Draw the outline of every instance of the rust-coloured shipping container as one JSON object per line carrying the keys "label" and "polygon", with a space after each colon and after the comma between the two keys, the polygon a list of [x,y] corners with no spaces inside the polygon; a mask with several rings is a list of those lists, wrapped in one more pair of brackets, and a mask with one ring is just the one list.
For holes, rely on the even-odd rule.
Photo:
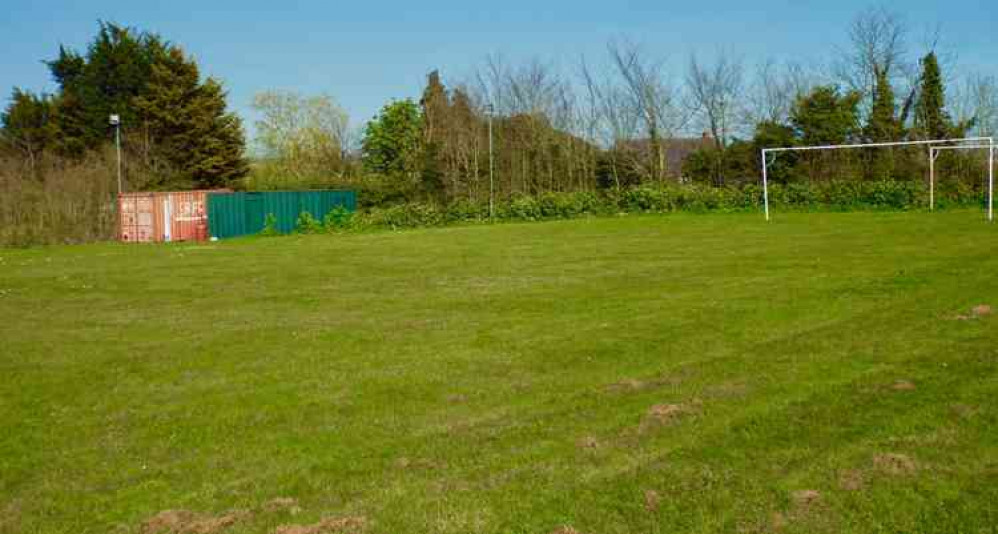
{"label": "rust-coloured shipping container", "polygon": [[123,242],[203,241],[208,239],[207,191],[123,193],[118,198],[119,217],[119,239]]}

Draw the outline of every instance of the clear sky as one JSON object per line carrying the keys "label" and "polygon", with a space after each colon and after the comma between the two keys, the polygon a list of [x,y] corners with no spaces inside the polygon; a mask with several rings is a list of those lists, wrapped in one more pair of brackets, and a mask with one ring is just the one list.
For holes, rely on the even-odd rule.
{"label": "clear sky", "polygon": [[[197,0],[5,0],[0,21],[0,89],[6,96],[14,86],[35,90],[55,90],[42,60],[53,58],[61,44],[82,49],[95,33],[99,19],[158,32],[197,57],[203,72],[221,78],[230,92],[230,105],[251,122],[249,103],[254,93],[271,87],[332,95],[349,111],[353,125],[365,122],[389,99],[419,95],[427,72],[438,67],[446,78],[466,78],[488,53],[501,53],[511,61],[535,57],[570,64],[581,55],[600,57],[608,40],[622,37],[642,45],[648,52],[670,58],[677,73],[692,50],[708,54],[723,47],[737,51],[748,63],[768,58],[826,62],[845,41],[848,24],[855,15],[874,3],[850,0],[812,2],[781,0],[634,1],[536,0],[505,0],[485,3],[462,0],[331,0],[319,1]],[[942,26],[942,50],[955,54],[961,67],[998,75],[998,11],[981,0],[909,0],[885,4],[902,13],[911,25],[913,46],[934,26]]]}

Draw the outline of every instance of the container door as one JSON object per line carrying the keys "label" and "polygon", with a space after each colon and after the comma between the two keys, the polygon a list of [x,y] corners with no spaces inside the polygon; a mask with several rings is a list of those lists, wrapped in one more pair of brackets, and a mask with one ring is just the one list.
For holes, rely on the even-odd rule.
{"label": "container door", "polygon": [[162,199],[163,204],[162,217],[163,215],[164,241],[169,243],[172,239],[172,224],[173,220],[172,211],[172,200],[170,195],[164,195]]}

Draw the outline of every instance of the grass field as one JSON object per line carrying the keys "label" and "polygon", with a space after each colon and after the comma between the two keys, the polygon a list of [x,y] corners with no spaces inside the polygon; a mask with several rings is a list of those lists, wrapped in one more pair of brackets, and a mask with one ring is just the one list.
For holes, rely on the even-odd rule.
{"label": "grass field", "polygon": [[768,225],[757,215],[690,215],[635,217],[352,235],[255,239],[199,245],[125,246],[115,244],[0,251],[0,533],[191,532],[539,533],[818,532],[995,532],[998,519],[998,319],[975,305],[998,305],[997,227],[984,224],[979,212],[779,215]]}

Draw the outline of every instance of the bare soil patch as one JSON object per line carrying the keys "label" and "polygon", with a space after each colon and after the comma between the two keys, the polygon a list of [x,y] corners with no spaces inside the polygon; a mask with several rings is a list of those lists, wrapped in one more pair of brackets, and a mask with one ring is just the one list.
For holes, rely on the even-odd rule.
{"label": "bare soil patch", "polygon": [[583,534],[570,526],[563,526],[551,532],[551,534]]}
{"label": "bare soil patch", "polygon": [[366,529],[367,521],[365,517],[351,517],[332,518],[325,518],[317,523],[310,525],[286,525],[280,526],[275,529],[274,534],[317,534],[340,533],[355,533],[362,532]]}
{"label": "bare soil patch", "polygon": [[650,407],[643,418],[639,430],[644,431],[659,426],[672,425],[685,416],[698,412],[702,406],[702,402],[698,399],[694,399],[688,403],[678,404],[657,404]]}
{"label": "bare soil patch", "polygon": [[969,314],[958,314],[954,319],[964,321],[971,320],[989,316],[993,314],[993,309],[990,305],[984,304],[976,305],[970,310]]}
{"label": "bare soil patch", "polygon": [[877,454],[873,460],[875,468],[879,471],[892,476],[901,476],[913,474],[917,469],[917,465],[913,459],[907,455],[894,453]]}
{"label": "bare soil patch", "polygon": [[653,490],[645,490],[644,495],[645,509],[650,512],[654,512],[658,510],[661,502],[661,496],[657,491]]}
{"label": "bare soil patch", "polygon": [[576,441],[576,446],[581,449],[595,449],[599,447],[599,441],[595,437],[591,436],[586,436]]}
{"label": "bare soil patch", "polygon": [[249,511],[234,511],[218,516],[208,516],[185,510],[165,510],[144,521],[141,528],[142,534],[155,534],[159,533],[174,534],[214,534],[222,531],[249,517]]}
{"label": "bare soil patch", "polygon": [[819,491],[808,489],[795,491],[792,496],[795,507],[797,511],[808,511],[821,503],[822,496]]}
{"label": "bare soil patch", "polygon": [[20,501],[16,499],[4,505],[0,512],[0,532],[19,532],[21,519]]}
{"label": "bare soil patch", "polygon": [[911,391],[917,389],[916,385],[912,382],[905,380],[898,380],[893,383],[890,389],[897,391]]}

